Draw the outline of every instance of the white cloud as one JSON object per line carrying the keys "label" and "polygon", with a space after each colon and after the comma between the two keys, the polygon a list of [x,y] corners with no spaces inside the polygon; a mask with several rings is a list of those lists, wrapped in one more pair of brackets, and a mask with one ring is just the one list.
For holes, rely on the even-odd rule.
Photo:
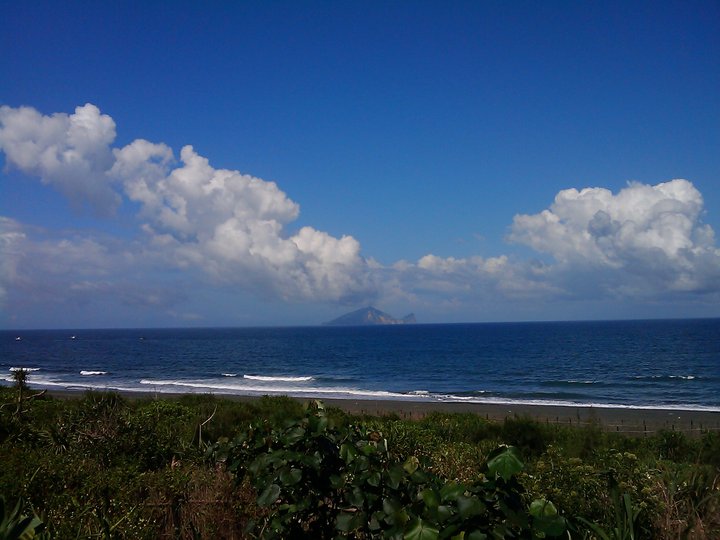
{"label": "white cloud", "polygon": [[356,240],[348,235],[338,239],[308,226],[293,235],[285,228],[299,217],[299,208],[276,184],[232,170],[216,169],[190,146],[182,147],[179,164],[168,146],[139,139],[122,148],[110,148],[115,136],[115,123],[92,104],[77,108],[74,115],[56,114],[47,117],[28,107],[0,109],[0,145],[10,164],[55,186],[75,201],[81,196],[97,207],[109,210],[121,200],[113,185],[130,200],[140,205],[141,228],[147,233],[148,246],[165,257],[167,262],[182,268],[198,267],[216,281],[241,285],[262,294],[274,294],[286,299],[356,301],[373,296],[375,288]]}
{"label": "white cloud", "polygon": [[508,239],[548,255],[548,261],[524,261],[504,255],[493,257],[440,257],[432,254],[386,267],[362,256],[359,242],[351,236],[336,237],[311,227],[293,228],[301,209],[275,183],[227,169],[216,169],[189,145],[182,148],[178,159],[168,145],[138,139],[121,148],[114,147],[115,122],[89,103],[70,114],[43,115],[30,107],[0,107],[0,146],[9,165],[56,188],[77,204],[88,203],[99,212],[109,213],[125,199],[136,204],[140,235],[132,241],[89,234],[41,231],[7,218],[0,218],[0,303],[89,303],[96,299],[176,313],[185,292],[161,284],[170,273],[185,279],[220,285],[223,291],[240,289],[264,298],[361,304],[376,298],[417,309],[476,312],[489,319],[502,306],[537,306],[551,300],[661,301],[678,297],[716,300],[720,294],[720,251],[715,246],[714,231],[702,222],[704,204],[700,192],[687,180],[674,180],[653,186],[633,183],[616,194],[601,188],[569,189],[559,192],[548,209],[532,215],[516,215]]}
{"label": "white cloud", "polygon": [[296,235],[285,234],[285,226],[297,219],[300,209],[276,184],[231,170],[215,169],[190,146],[184,146],[180,156],[181,165],[176,167],[169,148],[139,140],[115,152],[116,161],[110,173],[123,182],[129,198],[141,204],[141,215],[146,221],[143,227],[155,245],[160,246],[181,266],[199,266],[215,279],[227,283],[235,283],[275,293],[286,299],[345,300],[373,293],[365,262],[360,255],[360,245],[353,237],[345,236],[339,239],[309,227],[303,227]]}
{"label": "white cloud", "polygon": [[462,258],[449,257],[445,258],[429,254],[421,258],[415,263],[401,261],[394,266],[393,270],[398,276],[398,286],[412,292],[416,297],[424,294],[441,292],[456,295],[455,303],[493,303],[499,298],[526,300],[557,293],[558,289],[544,279],[545,270],[535,264],[512,260],[504,255],[497,257],[485,258],[477,256]]}
{"label": "white cloud", "polygon": [[174,276],[162,271],[161,261],[143,249],[142,245],[130,243],[113,238],[79,233],[75,231],[50,231],[27,225],[6,217],[0,217],[0,311],[10,320],[18,320],[25,324],[38,324],[37,320],[49,320],[52,325],[97,324],[100,319],[113,322],[113,315],[124,313],[124,324],[138,324],[132,313],[139,317],[141,312],[163,315],[174,313],[173,308],[188,299],[183,277]]}
{"label": "white cloud", "polygon": [[22,254],[21,246],[25,239],[25,235],[16,221],[5,217],[0,216],[0,253],[2,256],[0,262],[0,307],[5,302],[8,293],[8,289],[18,276],[18,261]]}
{"label": "white cloud", "polygon": [[454,305],[458,309],[473,309],[481,315],[509,302],[518,307],[557,301],[610,300],[621,303],[633,302],[716,301],[720,292],[720,251],[714,246],[714,233],[709,226],[702,223],[703,200],[696,188],[687,180],[674,180],[653,186],[634,183],[616,194],[602,188],[570,189],[558,192],[553,205],[537,214],[515,216],[508,239],[552,256],[554,262],[522,261],[504,256],[484,258],[478,256],[461,258],[426,255],[416,262],[400,261],[383,274],[386,295],[422,306]]}
{"label": "white cloud", "polygon": [[109,116],[101,114],[98,108],[91,104],[76,108],[74,114],[57,113],[50,116],[44,116],[31,107],[12,108],[7,106],[0,107],[0,149],[5,153],[8,163],[26,174],[40,177],[44,183],[53,185],[77,205],[87,202],[100,214],[110,214],[120,203],[120,197],[113,189],[106,173],[113,160],[109,146],[115,138],[115,123]]}
{"label": "white cloud", "polygon": [[550,255],[558,262],[554,272],[566,278],[569,273],[595,274],[599,281],[592,286],[606,286],[609,290],[620,291],[624,294],[660,295],[667,291],[701,291],[720,288],[720,251],[715,247],[713,229],[701,222],[704,201],[698,190],[687,180],[678,179],[653,186],[633,183],[615,195],[608,190],[599,188],[569,189],[559,192],[550,208],[537,214],[515,216],[509,239]]}

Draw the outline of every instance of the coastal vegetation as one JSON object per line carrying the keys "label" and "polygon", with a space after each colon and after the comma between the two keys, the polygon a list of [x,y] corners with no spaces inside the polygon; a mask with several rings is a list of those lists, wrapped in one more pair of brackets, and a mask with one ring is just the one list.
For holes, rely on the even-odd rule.
{"label": "coastal vegetation", "polygon": [[307,404],[281,397],[242,401],[195,395],[158,399],[131,399],[117,394],[89,393],[75,399],[59,399],[30,392],[22,379],[14,388],[0,387],[0,538],[196,539],[201,538],[586,538],[609,539],[720,538],[720,433],[709,430],[692,437],[672,430],[635,437],[604,431],[599,424],[575,427],[539,423],[523,417],[494,422],[473,414],[430,414],[417,421],[391,416],[356,416],[313,402]]}

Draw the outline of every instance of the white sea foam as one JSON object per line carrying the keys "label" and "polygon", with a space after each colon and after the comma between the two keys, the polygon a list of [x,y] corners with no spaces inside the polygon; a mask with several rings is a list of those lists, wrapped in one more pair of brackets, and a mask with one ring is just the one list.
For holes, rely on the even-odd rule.
{"label": "white sea foam", "polygon": [[586,402],[540,399],[524,399],[493,397],[479,397],[477,398],[466,396],[442,395],[444,396],[437,396],[439,401],[448,402],[457,402],[482,404],[517,405],[546,406],[590,408],[621,409],[654,410],[691,411],[716,412],[720,412],[720,407],[707,406],[690,404],[624,404],[593,402]]}
{"label": "white sea foam", "polygon": [[[689,404],[623,404],[596,402],[583,402],[566,400],[507,398],[476,395],[435,394],[421,390],[405,393],[342,387],[303,387],[283,385],[252,385],[239,378],[237,383],[229,381],[220,383],[217,379],[195,380],[183,380],[143,379],[136,383],[117,385],[109,385],[93,383],[91,378],[84,382],[77,379],[65,380],[32,374],[32,381],[33,386],[82,391],[89,389],[99,389],[126,392],[147,392],[151,386],[153,391],[159,393],[209,393],[256,396],[267,395],[286,395],[304,398],[409,401],[422,402],[448,402],[504,405],[505,406],[522,405],[597,408],[684,411],[720,412],[720,407]],[[13,382],[10,376],[0,377],[0,381]]]}
{"label": "white sea foam", "polygon": [[225,377],[237,377],[237,374],[235,373],[222,373],[222,376]]}
{"label": "white sea foam", "polygon": [[[146,391],[146,389],[139,387],[116,385],[95,384],[90,382],[83,382],[79,380],[61,380],[53,378],[32,375],[29,382],[35,387],[46,388],[60,388],[72,391],[84,391],[90,389],[98,389],[125,392],[133,392]],[[12,379],[7,378],[8,382],[12,382]]]}
{"label": "white sea foam", "polygon": [[313,376],[272,376],[250,375],[247,374],[243,375],[244,379],[267,382],[305,382],[314,380]]}
{"label": "white sea foam", "polygon": [[13,367],[9,368],[9,371],[14,372],[15,372],[23,370],[27,372],[33,372],[38,371],[42,368],[34,367]]}
{"label": "white sea foam", "polygon": [[271,394],[276,395],[286,395],[298,397],[324,397],[330,399],[335,398],[340,399],[350,397],[361,399],[409,400],[413,398],[407,394],[385,391],[366,390],[353,388],[335,387],[298,387],[277,385],[273,386],[256,386],[240,383],[224,383],[211,380],[169,380],[141,379],[140,384],[148,386],[164,387],[169,391],[183,391],[200,392],[214,392],[226,394],[255,395]]}
{"label": "white sea foam", "polygon": [[672,379],[693,380],[697,378],[696,376],[692,375],[653,375],[647,376],[643,375],[633,376],[633,379],[639,380],[643,380]]}
{"label": "white sea foam", "polygon": [[103,371],[97,371],[81,370],[79,375],[86,376],[92,376],[105,375],[109,372]]}

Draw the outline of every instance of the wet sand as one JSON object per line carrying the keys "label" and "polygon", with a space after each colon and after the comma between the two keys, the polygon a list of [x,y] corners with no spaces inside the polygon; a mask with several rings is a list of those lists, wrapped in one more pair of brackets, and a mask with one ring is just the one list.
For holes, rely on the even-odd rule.
{"label": "wet sand", "polygon": [[[432,413],[472,413],[494,421],[503,421],[508,418],[527,417],[543,423],[576,426],[596,425],[602,429],[640,436],[664,429],[680,431],[690,435],[697,435],[707,430],[720,431],[720,412],[689,410],[676,410],[647,408],[639,409],[581,406],[568,406],[516,404],[472,403],[377,400],[323,399],[325,405],[338,408],[352,414],[383,416],[392,415],[407,419],[420,419]],[[127,398],[167,398],[177,397],[183,394],[142,392],[119,392]],[[53,390],[48,393],[57,398],[74,398],[83,396],[84,392],[69,390]],[[231,395],[219,395],[217,397],[240,401],[254,401],[257,397]],[[304,402],[308,399],[297,399]]]}

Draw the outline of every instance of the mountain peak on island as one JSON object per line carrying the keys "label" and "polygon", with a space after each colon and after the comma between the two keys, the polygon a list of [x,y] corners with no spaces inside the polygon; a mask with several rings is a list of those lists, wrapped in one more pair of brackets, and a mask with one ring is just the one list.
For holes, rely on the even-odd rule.
{"label": "mountain peak on island", "polygon": [[369,306],[341,316],[324,324],[330,326],[356,326],[379,325],[413,324],[417,322],[414,314],[410,314],[400,319],[395,318],[390,315],[371,306]]}

